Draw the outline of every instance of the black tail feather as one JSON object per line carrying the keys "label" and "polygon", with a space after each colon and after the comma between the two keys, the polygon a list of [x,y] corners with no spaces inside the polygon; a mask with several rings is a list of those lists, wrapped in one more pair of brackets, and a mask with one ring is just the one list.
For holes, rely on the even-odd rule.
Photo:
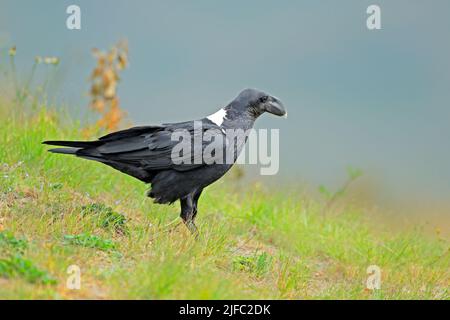
{"label": "black tail feather", "polygon": [[44,141],[43,144],[61,146],[71,147],[78,148],[86,148],[95,147],[103,143],[100,141]]}
{"label": "black tail feather", "polygon": [[49,152],[63,154],[67,154],[76,155],[76,154],[79,149],[80,148],[54,148],[56,149],[52,149],[48,150]]}

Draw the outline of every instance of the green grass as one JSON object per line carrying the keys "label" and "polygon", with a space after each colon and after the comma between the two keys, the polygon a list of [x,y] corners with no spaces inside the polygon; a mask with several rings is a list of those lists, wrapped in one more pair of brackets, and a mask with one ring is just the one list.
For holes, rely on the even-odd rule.
{"label": "green grass", "polygon": [[[0,298],[23,299],[37,298],[50,299],[100,298],[151,299],[405,299],[449,299],[449,241],[436,235],[424,235],[420,229],[394,232],[380,227],[363,208],[347,205],[344,209],[323,214],[323,204],[304,195],[266,190],[259,184],[237,185],[228,177],[208,187],[200,200],[198,222],[201,235],[197,242],[182,225],[171,232],[164,232],[164,226],[178,217],[179,205],[163,206],[154,204],[145,195],[146,185],[100,164],[67,156],[47,153],[41,141],[48,139],[83,139],[80,124],[41,107],[26,116],[15,105],[0,103],[0,231]],[[367,269],[371,265],[380,266],[382,273],[381,289],[373,292],[366,289]],[[81,270],[81,290],[71,290],[66,287],[69,265],[78,265]]]}
{"label": "green grass", "polygon": [[89,234],[80,234],[78,235],[65,235],[64,238],[66,244],[70,244],[75,245],[102,250],[106,251],[115,249],[116,247],[115,243],[108,239],[102,239],[101,237]]}
{"label": "green grass", "polygon": [[56,280],[50,276],[47,272],[36,267],[32,261],[25,259],[21,255],[18,255],[7,258],[0,258],[0,276],[6,278],[22,278],[27,281],[31,283],[40,283],[46,285],[51,284],[55,284]]}

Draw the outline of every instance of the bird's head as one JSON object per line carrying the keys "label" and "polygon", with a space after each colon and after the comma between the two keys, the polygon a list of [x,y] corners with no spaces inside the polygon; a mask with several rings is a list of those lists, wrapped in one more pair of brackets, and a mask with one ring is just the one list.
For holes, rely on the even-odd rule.
{"label": "bird's head", "polygon": [[231,107],[236,109],[241,112],[245,112],[249,114],[256,119],[258,117],[265,112],[267,112],[278,116],[282,116],[286,117],[287,113],[282,103],[277,98],[266,93],[255,89],[245,89],[237,96],[231,104]]}

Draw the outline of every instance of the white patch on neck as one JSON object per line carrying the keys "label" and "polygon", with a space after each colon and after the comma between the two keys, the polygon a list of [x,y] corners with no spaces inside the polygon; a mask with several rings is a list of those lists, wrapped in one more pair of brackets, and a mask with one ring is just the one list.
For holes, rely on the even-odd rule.
{"label": "white patch on neck", "polygon": [[224,108],[221,109],[215,113],[206,118],[213,122],[220,127],[226,118],[227,114],[227,112]]}

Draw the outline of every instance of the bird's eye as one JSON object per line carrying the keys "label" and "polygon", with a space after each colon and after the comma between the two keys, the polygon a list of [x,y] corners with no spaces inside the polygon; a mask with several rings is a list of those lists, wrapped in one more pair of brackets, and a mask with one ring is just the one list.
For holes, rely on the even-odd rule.
{"label": "bird's eye", "polygon": [[268,100],[268,96],[264,96],[260,98],[260,102],[263,103],[264,103]]}

